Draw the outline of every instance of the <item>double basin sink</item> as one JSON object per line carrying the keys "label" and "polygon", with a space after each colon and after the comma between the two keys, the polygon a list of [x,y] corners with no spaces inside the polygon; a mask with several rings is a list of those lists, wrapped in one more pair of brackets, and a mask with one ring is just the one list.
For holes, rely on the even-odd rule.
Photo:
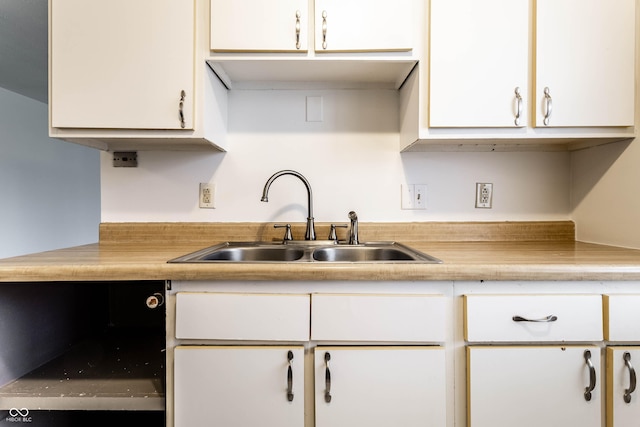
{"label": "double basin sink", "polygon": [[226,262],[239,263],[324,262],[373,263],[439,263],[443,261],[396,242],[369,242],[356,245],[338,244],[332,241],[288,241],[284,243],[268,242],[226,242],[168,261],[172,263],[222,263]]}

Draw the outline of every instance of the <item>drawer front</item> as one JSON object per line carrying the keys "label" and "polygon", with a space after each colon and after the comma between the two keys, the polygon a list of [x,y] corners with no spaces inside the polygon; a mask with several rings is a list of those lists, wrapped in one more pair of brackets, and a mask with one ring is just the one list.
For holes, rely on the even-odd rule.
{"label": "drawer front", "polygon": [[612,341],[640,341],[640,328],[637,327],[640,323],[640,295],[627,294],[625,295],[604,295],[605,325],[604,331],[605,339]]}
{"label": "drawer front", "polygon": [[573,341],[578,342],[603,340],[602,295],[466,295],[464,297],[465,327],[465,339],[469,342],[558,342]]}
{"label": "drawer front", "polygon": [[183,339],[251,340],[300,341],[309,340],[310,308],[310,295],[225,294],[185,292],[176,294],[176,338]]}
{"label": "drawer front", "polygon": [[312,308],[311,335],[313,340],[336,341],[401,342],[441,342],[445,340],[445,302],[443,296],[389,295],[352,295],[321,294],[312,296]]}

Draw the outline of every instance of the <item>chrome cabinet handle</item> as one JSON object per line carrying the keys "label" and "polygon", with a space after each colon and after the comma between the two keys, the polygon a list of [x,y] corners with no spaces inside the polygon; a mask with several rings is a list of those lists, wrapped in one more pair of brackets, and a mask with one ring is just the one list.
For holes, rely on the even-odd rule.
{"label": "chrome cabinet handle", "polygon": [[591,353],[589,350],[585,350],[584,355],[585,362],[589,369],[590,376],[589,385],[585,388],[584,397],[586,401],[590,401],[592,397],[592,392],[595,388],[596,384],[596,375],[595,368],[591,360]]}
{"label": "chrome cabinet handle", "polygon": [[552,99],[550,95],[550,89],[546,86],[544,90],[545,102],[545,113],[543,121],[544,125],[547,126],[549,125],[550,118],[552,111]]}
{"label": "chrome cabinet handle", "polygon": [[522,112],[522,97],[520,93],[520,88],[516,86],[515,90],[516,104],[516,112],[515,121],[514,119],[515,126],[520,126],[520,119]]}
{"label": "chrome cabinet handle", "polygon": [[630,379],[630,384],[628,389],[625,389],[624,398],[625,403],[631,403],[631,394],[635,391],[636,387],[636,374],[634,369],[630,361],[631,360],[631,356],[629,352],[624,352],[623,357],[625,364],[629,371]]}
{"label": "chrome cabinet handle", "polygon": [[179,117],[181,125],[181,128],[185,128],[186,124],[185,125],[184,111],[183,113],[184,102],[186,95],[185,91],[183,90],[182,89],[181,93],[179,105]]}
{"label": "chrome cabinet handle", "polygon": [[557,316],[553,315],[551,315],[541,318],[535,319],[531,319],[516,315],[512,317],[512,320],[516,322],[540,322],[545,323],[554,322],[558,320]]}
{"label": "chrome cabinet handle", "polygon": [[300,10],[296,10],[296,22],[295,26],[296,34],[296,49],[300,49],[301,47],[300,39],[301,25],[300,21],[301,15],[301,14]]}
{"label": "chrome cabinet handle", "polygon": [[322,13],[323,22],[322,23],[322,48],[326,50],[327,48],[327,36],[326,38],[327,32],[327,13],[325,9]]}
{"label": "chrome cabinet handle", "polygon": [[287,399],[289,402],[293,401],[294,397],[293,390],[293,378],[292,365],[292,361],[294,357],[293,352],[289,349],[287,356],[288,360],[287,379]]}
{"label": "chrome cabinet handle", "polygon": [[325,352],[324,358],[325,364],[325,391],[324,398],[326,403],[330,403],[332,398],[331,393],[331,375],[329,366],[329,362],[331,358],[330,352]]}

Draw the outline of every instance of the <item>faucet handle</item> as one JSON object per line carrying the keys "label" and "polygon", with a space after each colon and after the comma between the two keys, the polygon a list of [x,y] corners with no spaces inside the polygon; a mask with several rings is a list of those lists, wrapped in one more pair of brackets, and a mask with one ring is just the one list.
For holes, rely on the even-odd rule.
{"label": "faucet handle", "polygon": [[276,224],[275,223],[274,228],[286,228],[285,233],[283,238],[283,242],[289,241],[293,241],[291,230],[291,225],[289,224]]}
{"label": "faucet handle", "polygon": [[332,240],[333,241],[338,242],[338,240],[336,230],[337,227],[343,228],[347,228],[349,226],[345,224],[338,225],[334,224],[331,224],[330,227],[330,233],[328,237],[328,240]]}

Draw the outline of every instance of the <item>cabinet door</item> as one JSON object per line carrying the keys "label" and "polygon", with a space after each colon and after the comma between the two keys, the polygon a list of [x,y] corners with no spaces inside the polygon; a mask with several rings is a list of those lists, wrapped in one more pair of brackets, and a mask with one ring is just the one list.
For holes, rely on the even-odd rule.
{"label": "cabinet door", "polygon": [[[50,2],[51,26],[50,52],[51,56],[51,125],[57,128],[186,129],[193,129],[194,74],[194,0],[104,0],[96,1],[74,0],[57,0]],[[181,91],[186,93],[182,105],[183,124],[180,118]]]}
{"label": "cabinet door", "polygon": [[559,295],[529,294],[527,295],[464,295],[465,321],[464,325],[465,339],[469,342],[522,342],[579,342],[602,341],[603,335],[602,295]]}
{"label": "cabinet door", "polygon": [[527,125],[526,107],[528,79],[529,2],[525,0],[432,0],[430,24],[430,92],[429,127],[514,127]]}
{"label": "cabinet door", "polygon": [[330,0],[315,0],[315,52],[381,51],[410,51],[413,47],[413,0],[396,0],[392,2],[385,0],[342,0],[338,2]]}
{"label": "cabinet door", "polygon": [[548,88],[552,103],[547,126],[632,126],[634,122],[634,96],[635,0],[537,0],[536,5],[536,58],[535,97],[536,103],[535,126],[545,126],[544,119],[547,109],[544,90]]}
{"label": "cabinet door", "polygon": [[[236,347],[182,346],[175,349],[174,380],[174,408],[175,415],[174,426],[179,427],[218,426],[233,427],[260,426],[282,426],[299,427],[304,424],[304,349],[300,347]],[[289,361],[288,352],[293,354],[293,359]]]}
{"label": "cabinet door", "polygon": [[640,295],[634,294],[618,294],[614,295],[603,295],[605,319],[604,317],[604,338],[609,341],[628,342],[635,342],[640,341],[640,331],[637,325],[640,324],[640,312],[638,308],[640,305]]}
{"label": "cabinet door", "polygon": [[276,52],[307,52],[308,18],[308,8],[306,0],[281,0],[277,2],[269,2],[262,0],[211,0],[210,43],[211,50],[222,52],[226,51],[253,52],[267,51]]}
{"label": "cabinet door", "polygon": [[445,342],[445,333],[446,317],[443,297],[436,295],[427,296],[419,295],[388,295],[312,294],[311,339],[319,341],[400,342]]}
{"label": "cabinet door", "polygon": [[378,427],[401,426],[405,427],[418,426],[444,426],[446,419],[445,357],[443,348],[439,347],[317,347],[315,351],[315,401],[316,427],[346,427],[359,426]]}
{"label": "cabinet door", "polygon": [[198,292],[178,292],[176,296],[176,338],[183,339],[249,340],[282,341],[309,341],[310,310],[310,296],[306,294],[255,294]]}
{"label": "cabinet door", "polygon": [[[528,427],[551,426],[561,427],[568,426],[601,427],[600,358],[600,349],[596,347],[565,347],[555,346],[533,347],[472,347],[467,347],[468,405],[468,418],[470,427]],[[591,372],[595,377],[595,387],[592,391],[590,401],[584,396],[591,383]],[[591,368],[585,361],[585,350],[590,352]]]}
{"label": "cabinet door", "polygon": [[607,376],[607,412],[607,427],[624,427],[637,425],[640,418],[640,401],[638,395],[638,390],[635,389],[636,379],[636,375],[635,368],[640,366],[640,347],[608,347],[606,356]]}

